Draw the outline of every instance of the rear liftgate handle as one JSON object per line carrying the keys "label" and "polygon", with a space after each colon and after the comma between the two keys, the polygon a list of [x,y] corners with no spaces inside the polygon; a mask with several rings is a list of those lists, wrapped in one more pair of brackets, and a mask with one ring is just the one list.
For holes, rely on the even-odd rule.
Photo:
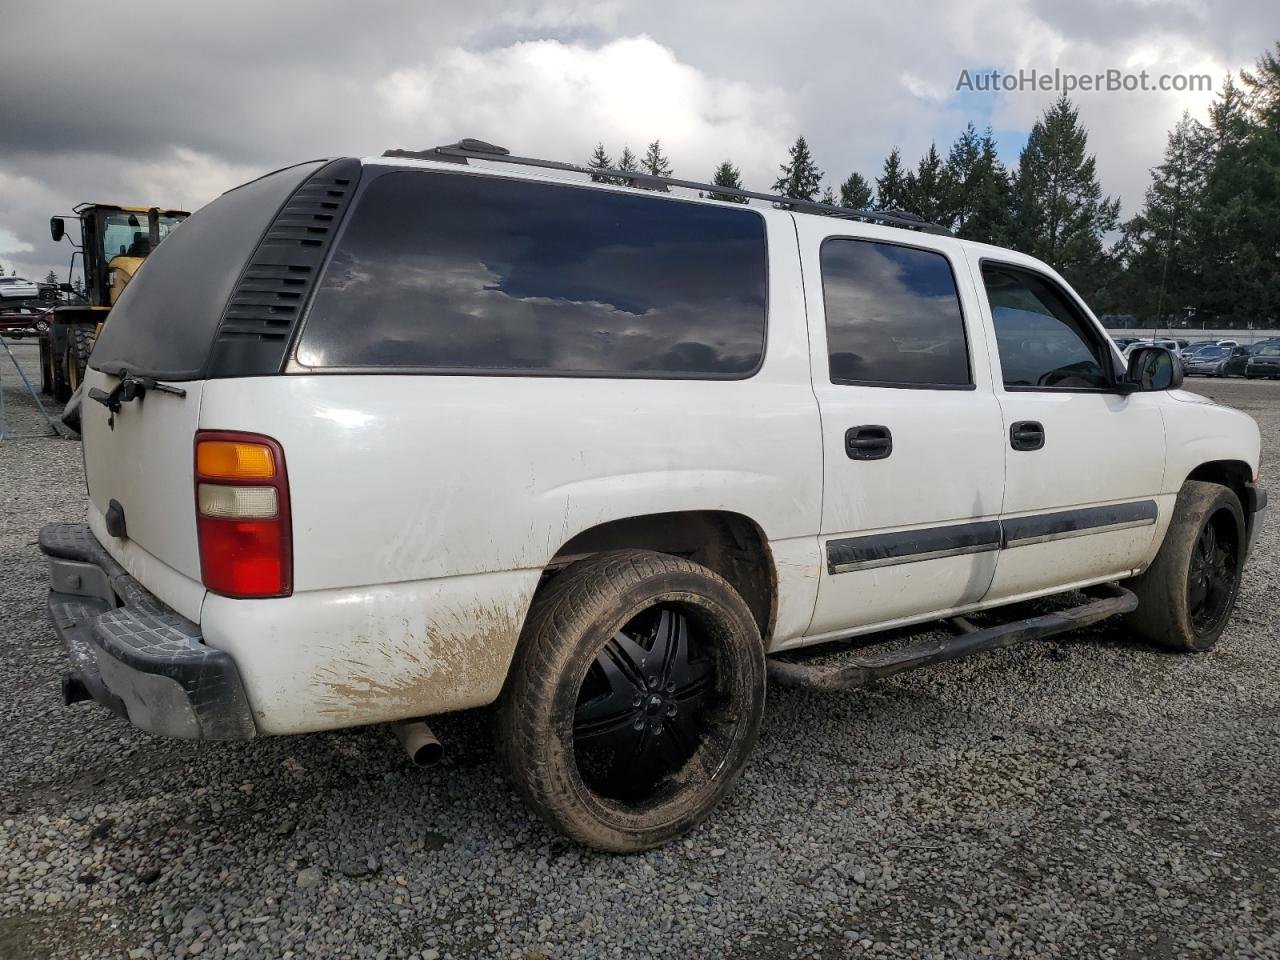
{"label": "rear liftgate handle", "polygon": [[1036,421],[1019,421],[1013,423],[1010,428],[1010,442],[1012,449],[1020,451],[1034,451],[1042,448],[1045,443],[1045,433],[1043,425]]}
{"label": "rear liftgate handle", "polygon": [[848,458],[856,460],[878,460],[888,458],[893,450],[892,436],[888,427],[881,425],[864,425],[850,428],[845,433],[845,447]]}

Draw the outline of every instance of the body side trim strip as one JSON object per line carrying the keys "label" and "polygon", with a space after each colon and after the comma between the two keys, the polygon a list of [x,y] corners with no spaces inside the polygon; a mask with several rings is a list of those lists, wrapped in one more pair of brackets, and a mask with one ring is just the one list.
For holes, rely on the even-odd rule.
{"label": "body side trim strip", "polygon": [[927,528],[831,540],[827,542],[828,571],[834,574],[990,551],[1151,525],[1157,521],[1158,507],[1153,499],[1122,504],[1085,508],[1000,520],[973,521]]}

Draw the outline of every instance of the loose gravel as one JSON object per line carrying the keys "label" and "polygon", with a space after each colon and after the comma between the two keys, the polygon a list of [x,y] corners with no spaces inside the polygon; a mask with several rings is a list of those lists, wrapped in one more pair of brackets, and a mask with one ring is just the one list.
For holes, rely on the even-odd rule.
{"label": "loose gravel", "polygon": [[[1266,523],[1232,624],[1215,653],[1183,657],[1140,647],[1113,625],[897,678],[867,690],[834,695],[771,690],[762,740],[739,788],[707,824],[668,848],[628,858],[596,854],[571,846],[530,817],[504,782],[490,745],[486,710],[442,718],[433,725],[451,752],[442,767],[413,769],[385,728],[208,745],[152,738],[91,705],[61,706],[57,687],[64,656],[44,616],[46,571],[34,543],[39,525],[82,518],[84,501],[79,444],[48,438],[0,445],[0,958],[161,957],[559,958],[564,957],[1280,957],[1280,671],[1277,667],[1275,515]],[[1193,385],[1258,417],[1264,430],[1265,473],[1280,451],[1280,383],[1229,381]],[[23,405],[22,393],[0,367],[8,411]]]}

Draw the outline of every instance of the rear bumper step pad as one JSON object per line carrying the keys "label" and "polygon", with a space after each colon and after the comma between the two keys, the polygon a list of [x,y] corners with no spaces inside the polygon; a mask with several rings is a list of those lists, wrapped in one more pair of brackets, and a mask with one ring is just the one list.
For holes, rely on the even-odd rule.
{"label": "rear bumper step pad", "polygon": [[50,561],[49,615],[68,654],[75,677],[95,700],[148,732],[191,739],[241,739],[256,735],[252,713],[235,664],[226,652],[204,645],[198,625],[186,620],[149,593],[108,554],[86,525],[54,524],[40,530],[39,545]]}
{"label": "rear bumper step pad", "polygon": [[1137,609],[1138,599],[1132,592],[1117,585],[1108,584],[1090,590],[1104,595],[1086,604],[1022,620],[974,630],[940,640],[927,641],[890,651],[862,656],[851,654],[822,665],[772,659],[768,663],[768,680],[780,686],[829,691],[856,688],[893,675],[982,652],[1005,648],[1026,640],[1039,639],[1080,628]]}

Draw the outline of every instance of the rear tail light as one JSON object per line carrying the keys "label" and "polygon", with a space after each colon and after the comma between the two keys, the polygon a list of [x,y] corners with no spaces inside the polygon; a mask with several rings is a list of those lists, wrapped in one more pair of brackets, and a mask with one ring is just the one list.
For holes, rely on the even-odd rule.
{"label": "rear tail light", "polygon": [[195,438],[195,492],[202,581],[213,592],[236,598],[288,597],[292,591],[292,544],[287,475],[282,448],[274,439],[256,434],[200,431]]}

